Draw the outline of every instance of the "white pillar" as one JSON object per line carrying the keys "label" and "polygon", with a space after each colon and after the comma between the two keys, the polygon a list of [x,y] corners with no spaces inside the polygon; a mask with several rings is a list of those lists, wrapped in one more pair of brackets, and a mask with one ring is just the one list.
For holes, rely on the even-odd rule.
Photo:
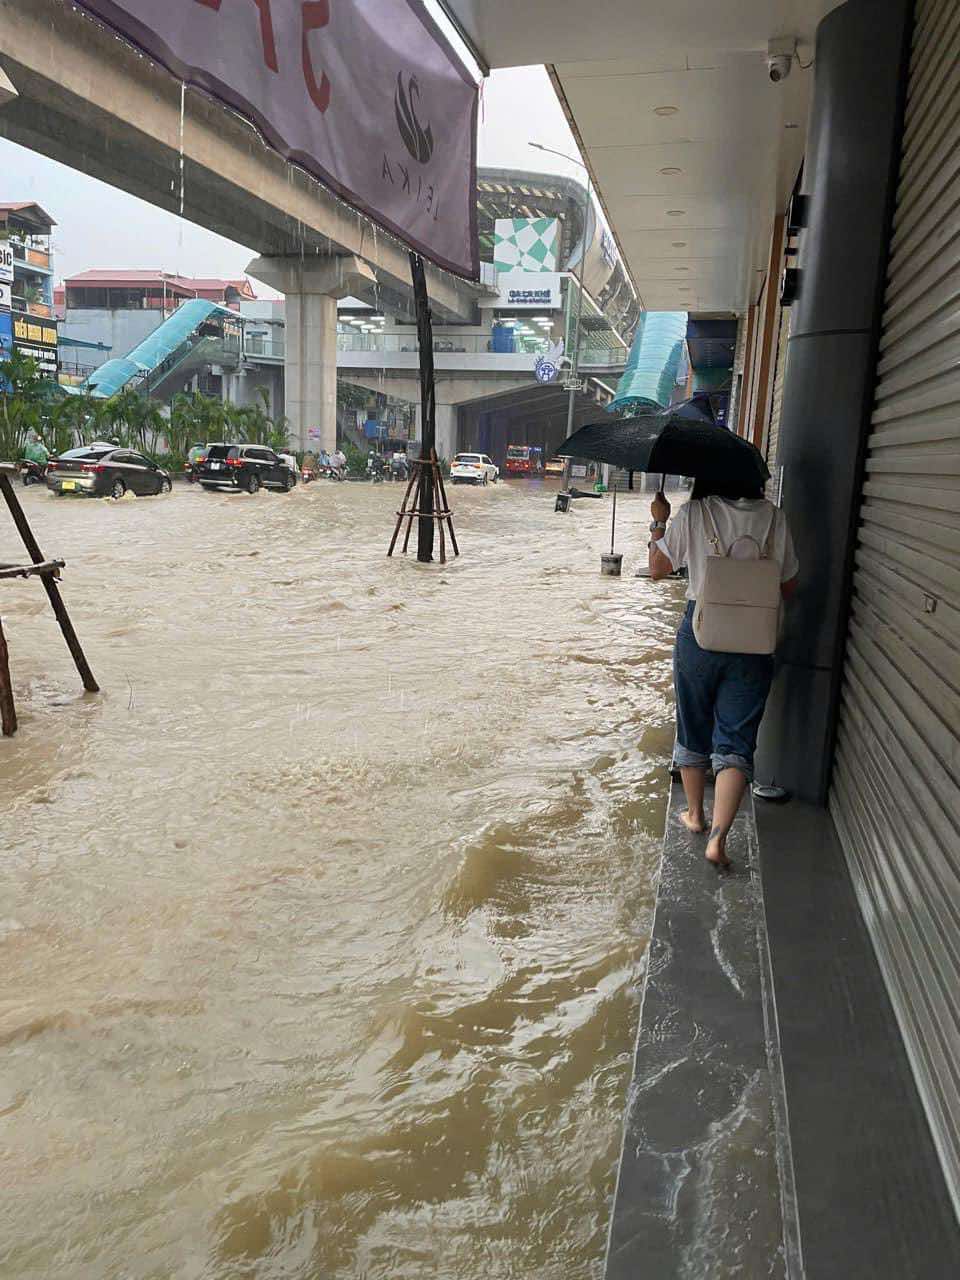
{"label": "white pillar", "polygon": [[436,431],[436,450],[438,458],[452,459],[457,450],[458,418],[458,409],[456,405],[437,403],[435,407]]}
{"label": "white pillar", "polygon": [[[289,420],[291,444],[300,449],[321,447],[331,451],[336,448],[336,394],[337,388],[336,299],[356,293],[376,281],[372,270],[358,258],[350,256],[305,258],[295,257],[258,258],[249,265],[247,272],[285,295],[285,413]],[[319,428],[319,439],[308,437],[310,428]]]}
{"label": "white pillar", "polygon": [[[332,451],[336,448],[336,404],[337,398],[336,349],[336,322],[337,300],[328,294],[303,291],[286,293],[285,380],[285,411],[290,423],[290,440],[297,449],[320,448]],[[319,438],[308,435],[311,428],[319,428]]]}

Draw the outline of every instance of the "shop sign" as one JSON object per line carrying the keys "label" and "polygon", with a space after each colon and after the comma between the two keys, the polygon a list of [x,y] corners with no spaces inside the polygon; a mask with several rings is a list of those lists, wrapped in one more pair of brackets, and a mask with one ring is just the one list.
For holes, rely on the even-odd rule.
{"label": "shop sign", "polygon": [[0,282],[4,282],[11,285],[14,280],[14,256],[12,247],[8,243],[0,242]]}
{"label": "shop sign", "polygon": [[0,312],[10,313],[12,306],[12,285],[7,282],[0,282]]}
{"label": "shop sign", "polygon": [[24,355],[35,360],[41,374],[51,378],[56,378],[59,366],[58,355],[58,333],[56,324],[44,323],[17,318],[13,324],[13,338],[15,347]]}

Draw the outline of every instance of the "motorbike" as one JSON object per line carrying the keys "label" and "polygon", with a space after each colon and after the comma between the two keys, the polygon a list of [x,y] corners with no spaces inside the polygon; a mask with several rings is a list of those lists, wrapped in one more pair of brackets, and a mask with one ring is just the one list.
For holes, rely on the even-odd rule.
{"label": "motorbike", "polygon": [[17,464],[20,472],[23,485],[27,486],[31,484],[45,484],[45,464],[41,464],[33,460],[24,458]]}
{"label": "motorbike", "polygon": [[314,468],[303,466],[301,473],[301,480],[304,485],[308,484],[317,478],[317,472]]}

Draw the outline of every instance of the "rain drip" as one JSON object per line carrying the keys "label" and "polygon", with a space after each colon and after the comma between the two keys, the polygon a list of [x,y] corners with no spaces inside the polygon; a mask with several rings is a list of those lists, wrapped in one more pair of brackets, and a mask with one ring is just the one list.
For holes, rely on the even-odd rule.
{"label": "rain drip", "polygon": [[182,272],[184,268],[183,256],[184,246],[183,226],[185,203],[185,170],[184,147],[185,109],[185,97],[186,83],[181,80],[180,93],[179,141],[179,259],[178,266]]}

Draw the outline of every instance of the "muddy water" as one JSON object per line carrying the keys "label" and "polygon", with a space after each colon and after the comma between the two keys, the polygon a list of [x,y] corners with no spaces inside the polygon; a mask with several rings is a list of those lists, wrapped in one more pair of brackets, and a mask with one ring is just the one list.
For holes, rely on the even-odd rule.
{"label": "muddy water", "polygon": [[[167,499],[58,500],[31,489],[23,498],[45,552],[69,559],[64,593],[104,694],[84,697],[36,582],[0,586],[23,728],[0,748],[3,860],[0,912],[0,1275],[13,1277],[466,1280],[579,1280],[600,1274],[665,802],[664,759],[671,739],[668,655],[679,590],[598,576],[610,508],[583,501],[568,518],[553,514],[553,493],[523,484],[453,492],[464,558],[444,569],[384,558],[397,493],[389,486],[319,484],[284,495],[222,496],[181,488]],[[636,563],[648,513],[638,498],[619,507]],[[0,560],[18,558],[10,529],[0,519]]]}

